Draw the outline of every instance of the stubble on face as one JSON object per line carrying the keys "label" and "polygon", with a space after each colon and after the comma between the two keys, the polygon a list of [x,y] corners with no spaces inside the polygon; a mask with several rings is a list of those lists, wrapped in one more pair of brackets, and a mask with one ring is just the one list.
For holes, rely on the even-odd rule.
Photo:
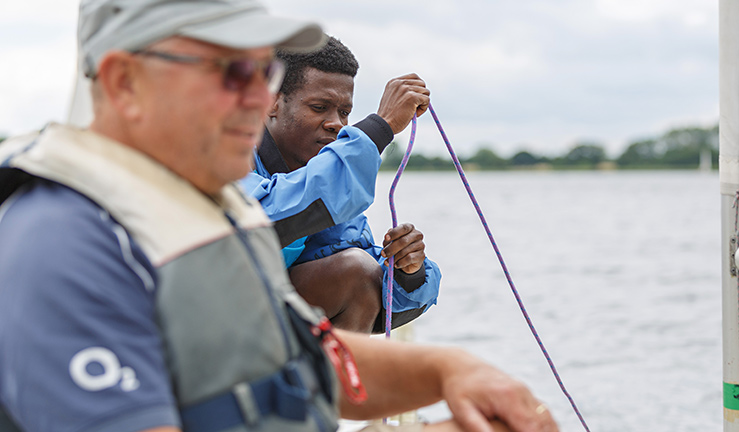
{"label": "stubble on face", "polygon": [[288,167],[291,171],[306,165],[324,146],[334,141],[340,129],[348,123],[348,116],[352,108],[354,81],[352,77],[344,74],[323,72],[313,68],[307,68],[304,72],[304,81],[301,87],[288,96],[279,95],[275,111],[267,124],[269,130]]}
{"label": "stubble on face", "polygon": [[[235,157],[242,159],[246,168],[247,173],[254,169],[254,151],[261,141],[264,131],[263,124],[266,117],[266,109],[258,110],[239,111],[225,121],[221,132],[224,140],[233,141],[232,147]],[[205,145],[203,149],[204,154],[209,151],[209,146]]]}

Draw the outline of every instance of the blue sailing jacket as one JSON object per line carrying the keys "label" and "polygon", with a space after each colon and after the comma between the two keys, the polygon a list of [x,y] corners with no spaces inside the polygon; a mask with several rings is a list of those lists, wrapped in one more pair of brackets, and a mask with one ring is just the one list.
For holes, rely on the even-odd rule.
{"label": "blue sailing jacket", "polygon": [[[287,267],[322,258],[351,247],[359,247],[375,258],[382,267],[387,281],[387,268],[384,258],[380,256],[381,246],[376,245],[366,217],[363,213],[374,200],[375,181],[381,161],[380,154],[393,138],[392,131],[382,117],[372,114],[355,125],[342,128],[334,142],[326,146],[302,168],[290,172],[267,130],[255,159],[255,172],[240,181],[246,192],[259,200],[269,217],[273,220],[282,244]],[[394,272],[393,312],[415,311],[423,312],[437,301],[441,275],[438,266],[427,258],[423,269],[411,275],[398,271]],[[383,291],[383,305],[386,300]]]}

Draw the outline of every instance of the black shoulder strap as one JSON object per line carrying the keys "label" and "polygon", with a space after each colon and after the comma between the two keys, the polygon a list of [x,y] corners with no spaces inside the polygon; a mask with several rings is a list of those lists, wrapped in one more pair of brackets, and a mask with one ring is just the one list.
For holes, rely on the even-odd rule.
{"label": "black shoulder strap", "polygon": [[4,167],[0,167],[0,205],[21,186],[34,178],[34,176],[16,168]]}
{"label": "black shoulder strap", "polygon": [[4,202],[21,186],[34,178],[34,176],[17,168],[11,167],[10,162],[14,157],[31,149],[38,143],[39,139],[46,130],[48,124],[41,129],[36,137],[29,143],[5,159],[0,161],[0,205]]}

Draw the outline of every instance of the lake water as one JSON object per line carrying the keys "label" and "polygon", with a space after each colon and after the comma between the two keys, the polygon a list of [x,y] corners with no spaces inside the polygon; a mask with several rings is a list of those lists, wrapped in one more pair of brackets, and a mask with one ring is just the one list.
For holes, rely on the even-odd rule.
{"label": "lake water", "polygon": [[[683,172],[618,172],[538,172],[468,173],[469,180],[526,307],[565,384],[593,432],[630,431],[699,432],[722,431],[720,228],[720,193],[717,173]],[[443,275],[439,304],[415,322],[415,341],[423,343],[462,346],[522,380],[549,405],[563,432],[584,430],[560,390],[520,312],[487,237],[456,173],[404,173],[395,194],[399,222],[412,222],[424,233],[428,256],[439,264]],[[391,224],[386,196],[394,173],[383,173],[378,180],[376,202],[367,212],[376,238],[380,238]],[[449,416],[445,405],[438,404],[419,413],[431,421]]]}

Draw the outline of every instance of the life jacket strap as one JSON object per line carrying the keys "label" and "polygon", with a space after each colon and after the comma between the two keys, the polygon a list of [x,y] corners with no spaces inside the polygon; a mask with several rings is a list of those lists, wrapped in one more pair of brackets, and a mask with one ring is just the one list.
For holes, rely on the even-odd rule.
{"label": "life jacket strap", "polygon": [[239,383],[227,392],[198,403],[181,408],[180,412],[184,430],[190,432],[217,432],[242,424],[255,426],[263,416],[276,415],[282,418],[295,421],[305,421],[308,414],[308,408],[313,398],[321,389],[307,361],[300,358],[289,362],[278,372],[256,381]]}

